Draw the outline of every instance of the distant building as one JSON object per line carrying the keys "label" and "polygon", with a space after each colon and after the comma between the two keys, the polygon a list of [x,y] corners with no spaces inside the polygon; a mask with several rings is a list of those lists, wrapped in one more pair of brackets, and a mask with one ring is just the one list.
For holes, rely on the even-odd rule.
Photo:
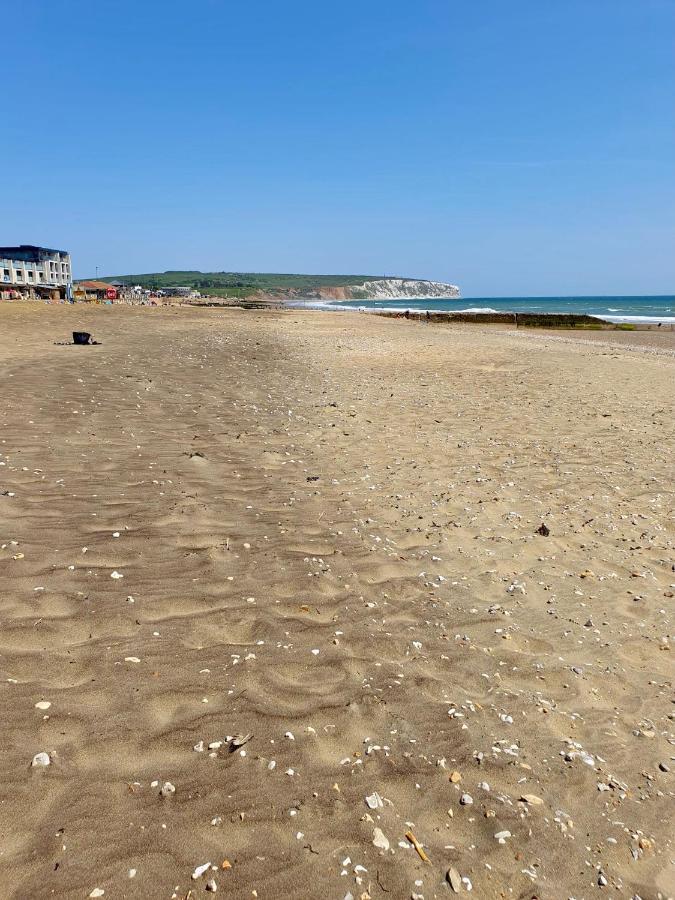
{"label": "distant building", "polygon": [[95,280],[84,280],[76,283],[74,287],[74,296],[76,300],[92,300],[97,301],[106,300],[113,301],[118,298],[118,290],[109,283]]}
{"label": "distant building", "polygon": [[188,286],[182,285],[175,285],[172,287],[163,289],[162,293],[169,297],[199,297],[199,291],[197,291],[192,287]]}
{"label": "distant building", "polygon": [[0,246],[0,293],[19,294],[30,298],[37,297],[70,297],[72,286],[71,258],[69,252],[30,245]]}

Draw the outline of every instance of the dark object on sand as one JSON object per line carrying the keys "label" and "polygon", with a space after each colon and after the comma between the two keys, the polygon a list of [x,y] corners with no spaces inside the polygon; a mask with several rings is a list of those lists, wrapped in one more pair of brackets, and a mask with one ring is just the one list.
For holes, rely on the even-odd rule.
{"label": "dark object on sand", "polygon": [[82,345],[92,346],[93,345],[100,345],[100,341],[93,340],[90,333],[85,332],[73,331],[73,342],[53,342],[57,345],[63,346]]}
{"label": "dark object on sand", "polygon": [[73,342],[65,341],[55,341],[54,344],[58,346],[63,346],[84,345],[89,346],[96,345],[100,345],[100,342],[92,339],[90,333],[77,331],[79,332],[73,332]]}
{"label": "dark object on sand", "polygon": [[536,529],[536,533],[546,537],[550,536],[550,530],[544,522]]}

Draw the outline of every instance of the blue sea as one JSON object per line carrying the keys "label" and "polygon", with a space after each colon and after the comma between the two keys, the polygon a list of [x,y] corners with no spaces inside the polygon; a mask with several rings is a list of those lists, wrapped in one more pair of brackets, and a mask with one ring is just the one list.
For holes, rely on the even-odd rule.
{"label": "blue sea", "polygon": [[544,297],[511,297],[505,298],[477,297],[457,299],[429,298],[338,301],[326,303],[328,307],[371,310],[378,309],[399,311],[410,310],[428,310],[454,312],[519,312],[585,314],[614,322],[628,322],[650,324],[675,324],[675,295],[657,296],[606,296]]}

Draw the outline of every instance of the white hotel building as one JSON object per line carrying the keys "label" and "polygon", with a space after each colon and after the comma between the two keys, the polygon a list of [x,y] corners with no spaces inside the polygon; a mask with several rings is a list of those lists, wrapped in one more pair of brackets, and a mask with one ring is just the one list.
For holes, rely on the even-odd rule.
{"label": "white hotel building", "polygon": [[18,293],[30,296],[55,296],[68,297],[72,296],[72,275],[70,254],[68,252],[29,245],[21,245],[10,247],[0,246],[0,295],[5,292]]}

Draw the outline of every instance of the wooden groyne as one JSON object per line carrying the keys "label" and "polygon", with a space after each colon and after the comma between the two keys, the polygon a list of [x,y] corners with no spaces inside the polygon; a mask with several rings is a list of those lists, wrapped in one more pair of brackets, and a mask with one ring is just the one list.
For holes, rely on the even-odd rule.
{"label": "wooden groyne", "polygon": [[497,324],[507,327],[597,330],[674,330],[671,322],[660,325],[656,323],[617,323],[584,314],[531,313],[513,312],[480,313],[414,310],[393,311],[388,310],[371,310],[376,314],[394,318],[433,323]]}

